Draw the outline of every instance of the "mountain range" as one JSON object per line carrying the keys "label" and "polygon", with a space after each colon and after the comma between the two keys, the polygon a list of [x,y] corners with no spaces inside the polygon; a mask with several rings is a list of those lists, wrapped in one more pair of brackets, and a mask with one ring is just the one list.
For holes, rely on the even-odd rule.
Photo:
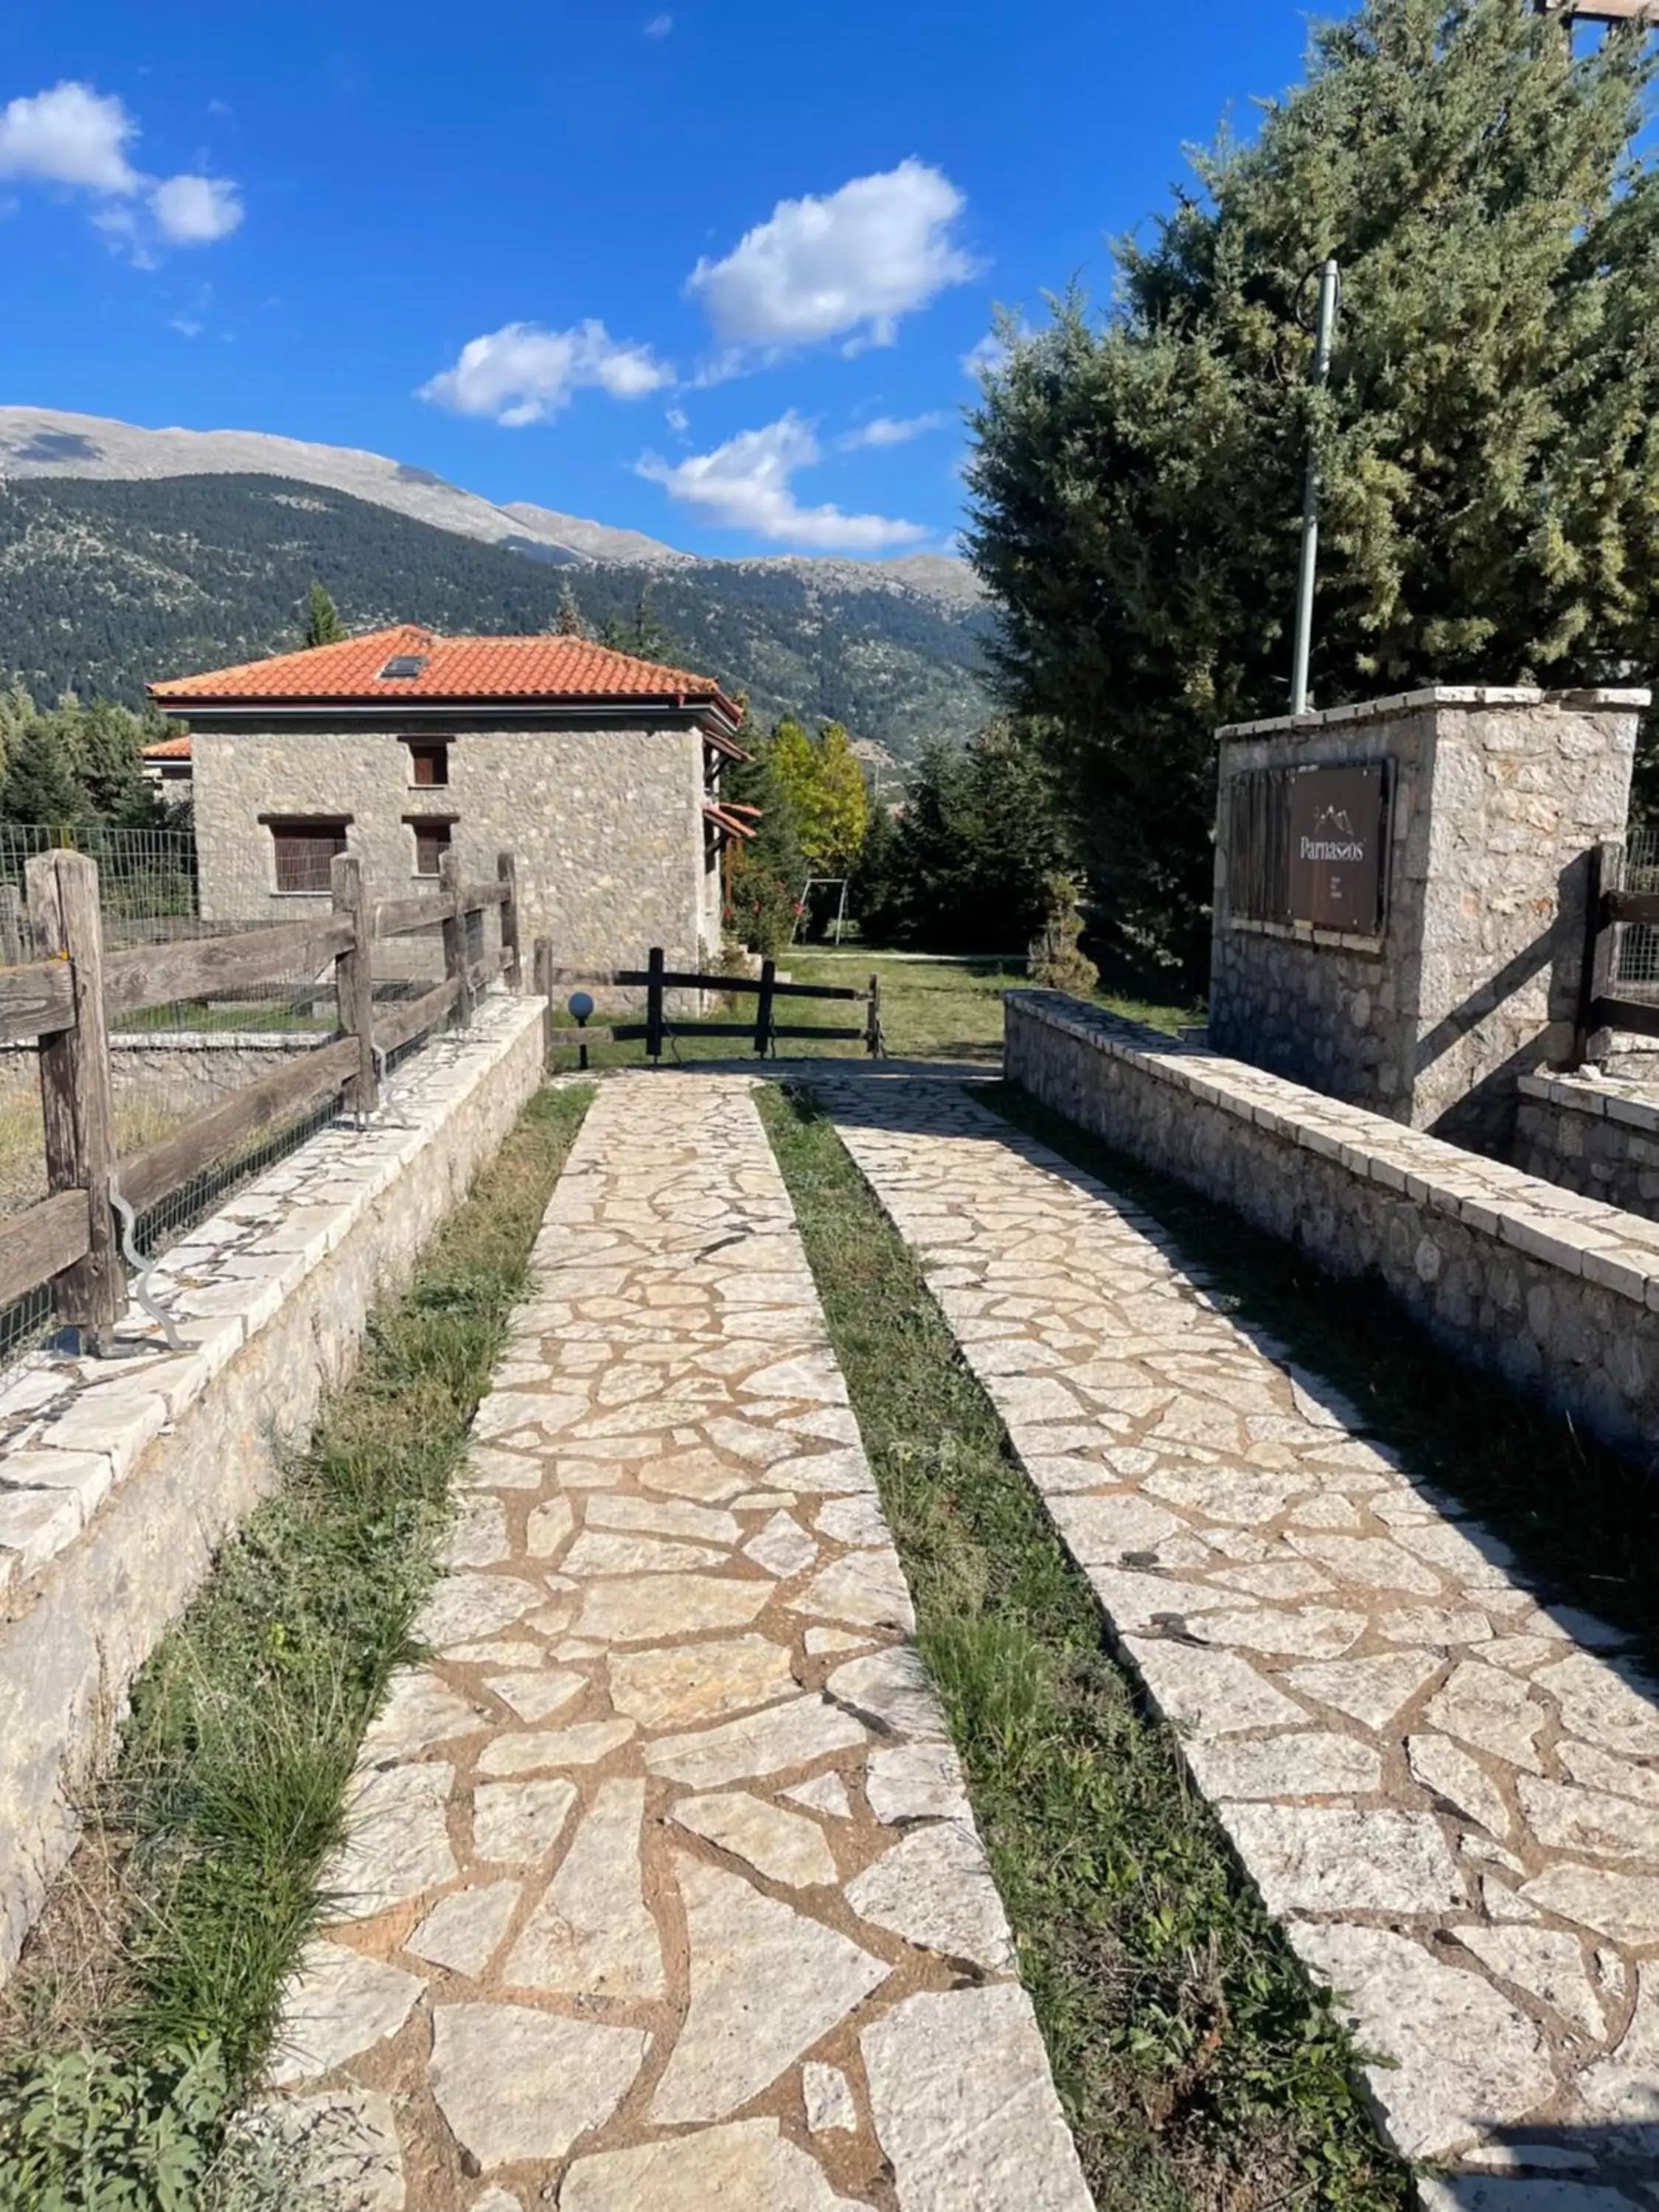
{"label": "mountain range", "polygon": [[834,558],[706,559],[647,537],[527,502],[494,503],[428,472],[371,453],[250,432],[149,429],[101,417],[21,406],[0,408],[0,669],[45,697],[66,689],[139,701],[144,682],[291,647],[311,579],[325,581],[349,629],[412,619],[447,630],[521,631],[549,628],[566,584],[591,623],[634,617],[644,594],[678,658],[747,695],[763,721],[787,712],[844,721],[867,752],[905,761],[930,734],[961,739],[988,717],[981,648],[988,618],[983,596],[964,562],[931,554],[876,562]]}

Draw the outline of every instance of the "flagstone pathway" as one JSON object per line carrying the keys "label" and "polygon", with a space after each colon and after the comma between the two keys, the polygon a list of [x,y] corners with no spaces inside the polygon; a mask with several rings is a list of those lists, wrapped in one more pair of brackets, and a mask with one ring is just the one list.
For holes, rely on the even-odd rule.
{"label": "flagstone pathway", "polygon": [[1184,1740],[1184,1755],[1267,1902],[1310,1968],[1337,1987],[1364,2047],[1392,2063],[1365,2069],[1386,2132],[1404,2154],[1455,2169],[1421,2190],[1435,2212],[1627,2212],[1659,2204],[1659,1689],[1635,1669],[1605,1623],[1535,1601],[1499,1543],[1364,1437],[1363,1419],[1263,1335],[1232,1322],[1148,1216],[951,1088],[867,1079],[818,1085],[852,1153],[908,1242],[1127,1656]]}
{"label": "flagstone pathway", "polygon": [[639,1074],[600,1085],[536,1243],[533,1290],[478,1419],[448,1566],[419,1626],[437,1657],[401,1675],[366,1742],[352,1791],[350,1842],[330,1876],[343,1916],[311,1948],[289,2002],[265,2124],[298,2134],[326,2130],[350,2205],[423,2211],[811,2212],[847,2204],[914,2212],[1086,2212],[1090,2203],[937,1705],[910,1648],[911,1604],[878,1503],[783,1187],[744,1079]]}

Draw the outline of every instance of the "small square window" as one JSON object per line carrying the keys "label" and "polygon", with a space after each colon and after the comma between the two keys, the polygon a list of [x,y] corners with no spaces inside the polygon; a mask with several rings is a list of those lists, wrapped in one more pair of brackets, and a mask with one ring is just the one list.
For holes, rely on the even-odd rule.
{"label": "small square window", "polygon": [[448,743],[404,740],[409,757],[409,781],[411,787],[423,788],[446,787],[449,781]]}
{"label": "small square window", "polygon": [[332,860],[347,850],[347,823],[342,819],[271,820],[268,823],[273,841],[276,890],[282,894],[326,895],[331,891]]}
{"label": "small square window", "polygon": [[440,873],[442,857],[450,848],[452,839],[452,825],[447,822],[417,821],[411,823],[415,840],[415,874],[422,877],[435,877]]}

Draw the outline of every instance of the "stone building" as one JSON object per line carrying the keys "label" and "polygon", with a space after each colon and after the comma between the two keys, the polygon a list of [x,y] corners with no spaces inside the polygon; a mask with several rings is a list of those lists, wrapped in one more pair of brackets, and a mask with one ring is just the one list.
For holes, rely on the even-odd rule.
{"label": "stone building", "polygon": [[636,965],[658,945],[673,966],[695,966],[720,939],[720,850],[745,827],[719,804],[721,767],[743,754],[735,741],[741,713],[713,680],[563,635],[444,637],[410,624],[150,686],[153,702],[168,717],[188,721],[202,916],[224,922],[288,919],[326,902],[334,854],[358,854],[372,895],[404,899],[436,883],[443,854],[456,850],[466,880],[494,879],[499,852],[515,854],[523,945],[548,935],[562,965]]}
{"label": "stone building", "polygon": [[1512,1135],[1520,1075],[1571,1058],[1583,962],[1589,850],[1625,833],[1636,736],[1646,691],[1442,687],[1221,730],[1209,1031],[1217,1050],[1489,1153],[1505,1154]]}

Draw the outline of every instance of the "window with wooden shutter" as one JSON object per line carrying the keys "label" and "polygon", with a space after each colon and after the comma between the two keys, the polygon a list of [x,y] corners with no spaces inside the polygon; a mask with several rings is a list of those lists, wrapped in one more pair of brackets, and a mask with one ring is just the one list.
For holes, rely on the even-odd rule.
{"label": "window with wooden shutter", "polygon": [[421,877],[435,877],[439,874],[443,854],[448,850],[452,841],[452,824],[447,821],[416,819],[410,822],[415,844],[415,875]]}
{"label": "window with wooden shutter", "polygon": [[404,741],[409,758],[409,782],[412,788],[440,788],[447,787],[450,780],[447,741]]}
{"label": "window with wooden shutter", "polygon": [[347,851],[347,821],[337,818],[268,820],[274,851],[274,888],[279,894],[325,895],[330,893],[331,864],[335,857]]}

